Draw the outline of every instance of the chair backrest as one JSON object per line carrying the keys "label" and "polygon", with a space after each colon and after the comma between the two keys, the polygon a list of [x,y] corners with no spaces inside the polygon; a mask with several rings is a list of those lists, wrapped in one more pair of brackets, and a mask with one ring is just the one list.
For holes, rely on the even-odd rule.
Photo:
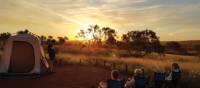
{"label": "chair backrest", "polygon": [[135,81],[135,88],[145,88],[147,84],[147,79],[144,77],[134,77]]}
{"label": "chair backrest", "polygon": [[154,76],[154,80],[157,81],[164,81],[165,79],[165,73],[155,73]]}
{"label": "chair backrest", "polygon": [[108,84],[108,88],[124,88],[124,82],[121,80],[122,81],[114,80],[109,79],[107,82]]}
{"label": "chair backrest", "polygon": [[178,81],[180,78],[181,74],[180,70],[179,72],[172,72],[172,80],[174,81]]}

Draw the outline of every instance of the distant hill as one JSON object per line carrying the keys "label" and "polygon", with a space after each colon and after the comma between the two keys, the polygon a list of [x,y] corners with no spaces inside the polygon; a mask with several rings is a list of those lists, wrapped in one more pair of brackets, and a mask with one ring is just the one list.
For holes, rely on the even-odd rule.
{"label": "distant hill", "polygon": [[200,45],[200,40],[188,40],[184,41],[161,41],[161,44],[166,44],[168,42],[177,42],[181,44],[182,45]]}
{"label": "distant hill", "polygon": [[162,46],[163,45],[166,45],[166,43],[171,42],[177,42],[185,49],[190,52],[195,53],[199,52],[198,50],[197,52],[197,47],[199,50],[200,44],[200,40],[190,40],[186,41],[161,41]]}
{"label": "distant hill", "polygon": [[200,40],[189,40],[187,41],[179,41],[180,44],[187,44],[196,45],[200,45]]}

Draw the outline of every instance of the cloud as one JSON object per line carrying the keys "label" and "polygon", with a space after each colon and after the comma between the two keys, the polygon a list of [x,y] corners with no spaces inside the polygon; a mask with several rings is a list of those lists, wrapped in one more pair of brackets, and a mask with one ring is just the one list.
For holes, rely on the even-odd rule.
{"label": "cloud", "polygon": [[[1,25],[14,25],[19,26],[16,24],[37,26],[40,29],[55,29],[53,28],[65,30],[67,24],[70,32],[70,26],[72,31],[75,26],[79,26],[85,23],[92,23],[90,22],[86,22],[92,20],[98,24],[107,26],[111,26],[115,28],[124,33],[130,30],[137,29],[152,28],[160,34],[168,36],[171,35],[171,36],[179,33],[187,35],[184,31],[188,29],[192,29],[192,31],[197,31],[199,27],[200,20],[199,15],[200,17],[200,10],[199,12],[200,4],[200,0],[20,0],[16,1],[12,0],[0,0],[0,21]],[[0,30],[4,28],[6,27],[0,27]]]}

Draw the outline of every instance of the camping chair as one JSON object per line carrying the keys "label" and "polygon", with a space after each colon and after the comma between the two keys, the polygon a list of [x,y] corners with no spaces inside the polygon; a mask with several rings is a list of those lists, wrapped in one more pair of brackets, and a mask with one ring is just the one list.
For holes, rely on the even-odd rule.
{"label": "camping chair", "polygon": [[155,88],[162,88],[163,84],[164,86],[165,78],[165,73],[154,73],[154,78],[155,84]]}
{"label": "camping chair", "polygon": [[147,79],[144,77],[134,77],[135,81],[135,86],[134,84],[135,88],[146,88],[146,87],[148,83]]}

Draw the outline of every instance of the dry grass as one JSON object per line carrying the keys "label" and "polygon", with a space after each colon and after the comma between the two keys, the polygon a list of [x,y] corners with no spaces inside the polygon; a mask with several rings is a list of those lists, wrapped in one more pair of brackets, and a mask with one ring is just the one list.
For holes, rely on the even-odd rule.
{"label": "dry grass", "polygon": [[164,56],[160,56],[156,54],[152,54],[141,58],[129,57],[118,57],[121,55],[118,55],[125,52],[122,50],[113,50],[101,49],[95,48],[97,49],[87,48],[82,48],[82,49],[78,47],[58,47],[60,52],[59,51],[58,57],[68,61],[71,62],[80,62],[80,59],[85,60],[105,60],[109,62],[117,62],[131,64],[135,64],[141,66],[145,68],[151,69],[157,71],[155,70],[160,70],[168,68],[170,68],[171,64],[175,62],[180,64],[181,68],[186,71],[189,72],[200,72],[200,58],[195,56],[188,56],[176,55],[172,55],[168,54]]}
{"label": "dry grass", "polygon": [[[62,62],[72,63],[79,64],[81,63],[87,65],[91,65],[93,66],[97,64],[102,66],[103,64],[107,66],[108,67],[112,67],[114,63],[115,64],[115,68],[123,70],[125,69],[126,65],[128,65],[128,71],[132,73],[135,68],[139,67],[144,68],[147,74],[147,75],[152,76],[155,71],[163,71],[167,72],[170,71],[171,65],[171,64],[175,62],[179,64],[183,73],[183,79],[186,79],[186,81],[189,81],[193,83],[191,85],[195,87],[199,87],[198,81],[200,80],[200,58],[196,56],[188,56],[176,55],[172,55],[168,54],[164,56],[161,56],[156,54],[152,54],[141,58],[131,57],[119,57],[121,53],[125,53],[126,52],[122,50],[118,50],[112,49],[114,50],[100,49],[74,47],[62,47],[58,46],[60,53],[57,55],[59,60]],[[106,65],[105,63],[106,61]]]}
{"label": "dry grass", "polygon": [[[191,60],[186,60],[188,59],[186,58],[178,58],[173,60],[167,56],[166,56],[161,59],[154,59],[146,57],[144,58],[136,58],[132,57],[126,58],[119,57],[121,58],[114,56],[99,56],[87,55],[79,54],[81,55],[75,54],[77,55],[71,54],[60,53],[59,55],[58,53],[58,58],[68,62],[71,63],[81,63],[79,62],[85,63],[98,61],[101,62],[105,61],[109,63],[123,64],[127,64],[133,66],[139,67],[143,67],[144,69],[154,71],[158,71],[169,70],[171,68],[171,64],[175,62],[178,63],[183,71],[193,73],[200,73],[200,62],[196,57],[190,58],[187,58]],[[171,56],[169,56],[169,57],[173,57]],[[191,59],[195,59],[193,60]]]}

